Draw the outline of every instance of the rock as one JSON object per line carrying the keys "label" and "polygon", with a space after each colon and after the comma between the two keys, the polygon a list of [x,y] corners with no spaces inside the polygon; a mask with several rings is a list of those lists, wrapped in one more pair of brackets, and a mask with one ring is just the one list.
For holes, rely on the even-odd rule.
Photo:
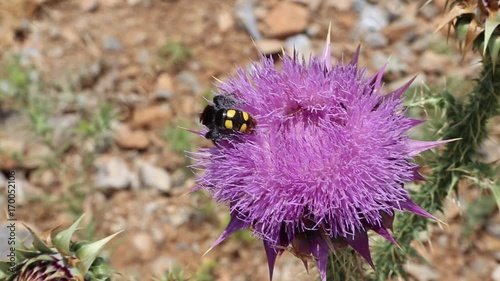
{"label": "rock", "polygon": [[486,275],[494,263],[491,259],[488,259],[488,260],[482,257],[476,257],[472,262],[471,266],[470,266],[472,271],[475,273],[473,274],[479,276],[483,275]]}
{"label": "rock", "polygon": [[96,188],[107,189],[120,189],[127,188],[130,184],[130,175],[132,174],[127,165],[125,161],[121,158],[114,156],[102,156],[97,159],[95,163],[97,170],[96,178],[95,183]]}
{"label": "rock", "polygon": [[217,15],[217,22],[219,30],[219,31],[223,33],[228,31],[233,28],[234,24],[234,20],[232,15],[231,13],[227,11],[224,11]]}
{"label": "rock", "polygon": [[177,85],[181,90],[185,90],[196,94],[199,93],[203,92],[205,90],[200,83],[196,75],[194,74],[190,71],[181,71],[176,78]]}
{"label": "rock", "polygon": [[269,29],[269,35],[275,37],[281,38],[299,33],[303,31],[307,28],[309,17],[309,10],[301,5],[290,2],[280,2],[274,6],[270,12],[264,20],[265,23]]}
{"label": "rock", "polygon": [[148,260],[152,258],[155,254],[156,247],[154,242],[152,239],[151,235],[148,233],[143,232],[141,233],[135,233],[131,239],[132,247],[134,249],[134,253],[137,253],[138,255],[139,260]]}
{"label": "rock", "polygon": [[148,147],[150,143],[149,137],[148,137],[147,133],[142,130],[131,131],[126,124],[117,123],[113,123],[111,126],[113,133],[113,139],[118,146],[125,149],[144,149]]}
{"label": "rock", "polygon": [[[306,5],[307,5],[310,10],[315,11],[320,7],[322,0],[295,0],[293,1],[301,4]],[[334,2],[349,2],[349,0],[338,0]]]}
{"label": "rock", "polygon": [[325,6],[334,8],[339,11],[348,11],[352,8],[353,4],[353,0],[328,0],[325,2]]}
{"label": "rock", "polygon": [[22,141],[10,138],[0,138],[0,169],[5,170],[9,170],[20,167],[19,159],[18,158],[24,156],[24,142]]}
{"label": "rock", "polygon": [[430,51],[425,51],[419,60],[419,66],[424,72],[429,73],[439,74],[443,72],[444,68],[442,67],[445,65],[449,65],[449,59],[444,55],[438,54],[434,52]]}
{"label": "rock", "polygon": [[174,81],[170,75],[166,73],[161,73],[157,79],[155,87],[155,97],[156,99],[165,100],[169,99],[172,97],[174,89]]}
{"label": "rock", "polygon": [[[52,142],[55,147],[60,147],[65,146],[68,142],[74,136],[75,132],[72,128],[76,127],[80,120],[80,116],[77,114],[65,114],[63,115],[49,118],[47,122],[48,126],[53,127],[53,135]],[[82,103],[85,104],[85,102]]]}
{"label": "rock", "polygon": [[176,208],[175,212],[172,212],[169,217],[169,220],[171,224],[174,228],[177,228],[184,224],[185,224],[190,221],[189,220],[191,212],[187,209],[182,207],[176,207]]}
{"label": "rock", "polygon": [[100,0],[103,7],[114,8],[118,6],[119,4],[123,3],[123,0]]}
{"label": "rock", "polygon": [[38,170],[30,174],[29,181],[34,185],[46,188],[51,187],[57,182],[57,180],[56,176],[52,170],[48,170],[40,171]]}
{"label": "rock", "polygon": [[321,30],[321,25],[314,23],[312,23],[312,24],[308,26],[306,30],[306,34],[310,37],[313,38],[317,36]]}
{"label": "rock", "polygon": [[310,55],[314,52],[311,41],[308,36],[307,36],[303,34],[299,34],[294,36],[293,36],[286,39],[285,44],[285,48],[287,52],[291,55],[293,55],[294,51],[298,51],[299,57],[303,55],[306,60],[307,61]]}
{"label": "rock", "polygon": [[80,9],[86,12],[93,12],[97,10],[99,6],[99,0],[80,0]]}
{"label": "rock", "polygon": [[493,236],[499,238],[500,240],[500,224],[499,222],[489,221],[488,220],[488,224],[486,226],[486,232]]}
{"label": "rock", "polygon": [[142,65],[148,65],[150,61],[150,54],[148,50],[147,49],[143,49],[139,51],[136,54],[135,58],[136,62]]}
{"label": "rock", "polygon": [[239,19],[252,38],[253,37],[256,40],[260,40],[262,37],[257,27],[257,23],[254,12],[255,0],[242,0],[237,2],[234,10],[234,14],[235,18]]}
{"label": "rock", "polygon": [[409,263],[404,266],[407,272],[419,281],[425,281],[438,280],[440,276],[439,275],[438,273],[428,266],[426,265],[422,265],[413,263]]}
{"label": "rock", "polygon": [[393,42],[403,40],[407,42],[416,37],[416,20],[409,18],[403,18],[399,20],[392,23],[383,29],[383,33],[386,38]]}
{"label": "rock", "polygon": [[103,38],[102,45],[104,49],[104,50],[112,52],[117,52],[122,50],[123,49],[123,45],[122,44],[117,38],[110,36],[106,36]]}
{"label": "rock", "polygon": [[165,272],[168,272],[175,268],[179,267],[179,261],[174,257],[169,255],[167,256],[163,256],[155,257],[151,262],[152,276],[161,276],[165,275]]}
{"label": "rock", "polygon": [[144,186],[156,189],[162,192],[166,193],[171,190],[171,179],[169,174],[165,170],[142,161],[139,161],[138,165],[139,169],[139,174],[140,180]]}
{"label": "rock", "polygon": [[500,140],[492,137],[489,137],[483,141],[479,149],[478,153],[482,161],[486,163],[494,163],[499,160],[500,160]]}
{"label": "rock", "polygon": [[130,6],[134,6],[139,4],[140,3],[144,1],[142,0],[127,0],[127,2]]}
{"label": "rock", "polygon": [[37,168],[41,166],[48,161],[48,159],[53,153],[51,149],[46,145],[38,143],[35,143],[27,145],[25,155],[26,159],[24,162],[24,167],[29,169],[33,169]]}
{"label": "rock", "polygon": [[258,51],[263,54],[265,55],[276,54],[281,52],[283,47],[283,43],[281,40],[275,39],[262,39],[255,42]]}
{"label": "rock", "polygon": [[172,114],[170,108],[166,105],[157,105],[151,106],[145,108],[141,108],[134,110],[132,119],[130,122],[130,127],[133,129],[143,127],[162,127],[167,124],[170,119]]}
{"label": "rock", "polygon": [[500,265],[497,265],[493,271],[491,277],[493,281],[500,281]]}
{"label": "rock", "polygon": [[419,12],[426,20],[434,20],[438,15],[440,12],[436,5],[435,4],[431,2],[427,2],[427,3],[420,7]]}
{"label": "rock", "polygon": [[363,37],[358,39],[361,40],[369,46],[373,48],[380,48],[384,47],[388,45],[389,41],[382,33],[376,32],[368,32],[370,33],[365,33]]}
{"label": "rock", "polygon": [[362,34],[370,32],[381,32],[384,28],[388,26],[389,22],[389,17],[388,12],[384,10],[378,6],[371,5],[367,5],[361,10],[358,23],[356,26],[356,30]]}

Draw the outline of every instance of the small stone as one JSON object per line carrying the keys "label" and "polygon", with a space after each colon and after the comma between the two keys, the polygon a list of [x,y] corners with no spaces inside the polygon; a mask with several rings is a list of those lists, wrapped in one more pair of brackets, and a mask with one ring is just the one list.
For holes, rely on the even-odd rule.
{"label": "small stone", "polygon": [[95,183],[96,188],[107,189],[123,189],[128,187],[130,183],[130,176],[131,172],[128,167],[125,161],[119,157],[113,156],[112,157],[106,156],[102,156],[96,160],[95,164],[97,169],[97,173]]}
{"label": "small stone", "polygon": [[392,23],[383,29],[383,33],[386,38],[393,42],[403,40],[408,41],[414,38],[416,29],[416,23],[415,19],[407,18],[403,18],[399,20]]}
{"label": "small stone", "polygon": [[383,30],[389,23],[389,17],[388,12],[384,10],[378,6],[370,5],[366,5],[362,10],[360,14],[358,23],[356,29],[361,35],[365,33],[372,32],[379,32]]}
{"label": "small stone", "polygon": [[421,14],[425,19],[430,20],[434,20],[435,18],[440,12],[436,5],[435,5],[431,2],[427,2],[426,4],[422,6],[419,10],[419,14]]}
{"label": "small stone", "polygon": [[166,125],[170,119],[172,114],[170,108],[165,105],[158,105],[156,106],[152,106],[144,108],[140,108],[135,110],[131,121],[129,126],[133,129],[135,128],[146,127],[162,127]]}
{"label": "small stone", "polygon": [[312,38],[318,35],[321,29],[321,25],[314,23],[313,23],[307,27],[306,32],[307,35]]}
{"label": "small stone", "polygon": [[197,94],[195,93],[200,93],[205,90],[200,83],[197,77],[193,72],[189,71],[181,71],[176,78],[176,85],[181,87],[181,89],[183,88],[188,91]]}
{"label": "small stone", "polygon": [[449,65],[449,59],[444,55],[438,54],[434,52],[430,51],[426,51],[419,60],[419,65],[420,69],[427,73],[431,73],[438,74],[442,73],[443,69],[443,65]]}
{"label": "small stone", "polygon": [[139,260],[148,260],[152,258],[155,254],[155,248],[156,250],[155,244],[152,238],[148,233],[143,232],[141,233],[135,233],[131,240],[132,242],[132,246],[134,250],[134,253],[138,254],[137,256]]}
{"label": "small stone", "polygon": [[438,273],[428,266],[426,265],[422,265],[413,263],[409,263],[404,266],[407,272],[419,281],[427,281],[438,280],[440,276],[439,275]]}
{"label": "small stone", "polygon": [[18,167],[20,163],[16,158],[21,157],[24,153],[24,143],[18,140],[9,138],[0,138],[0,169],[5,170],[10,170]]}
{"label": "small stone", "polygon": [[491,276],[492,276],[493,281],[500,281],[500,265],[497,265],[493,271]]}
{"label": "small stone", "polygon": [[[307,5],[310,10],[315,11],[320,7],[322,0],[295,0],[293,1],[301,4],[306,5]],[[350,0],[338,0],[334,2],[341,2],[346,1],[346,2]]]}
{"label": "small stone", "polygon": [[307,35],[302,34],[298,34],[298,35],[293,36],[286,39],[285,44],[285,48],[288,54],[292,55],[296,51],[299,55],[300,56],[304,56],[305,59],[308,60],[309,56],[314,52],[311,41]]}
{"label": "small stone", "polygon": [[45,170],[41,172],[38,170],[30,174],[30,176],[29,181],[33,184],[37,186],[43,187],[45,188],[53,186],[57,181],[57,179],[53,171],[51,170]]}
{"label": "small stone", "polygon": [[139,4],[140,3],[144,1],[142,0],[127,0],[127,2],[130,6],[134,6]]}
{"label": "small stone", "polygon": [[490,269],[491,268],[490,265],[494,262],[491,260],[487,260],[484,258],[480,257],[476,257],[472,262],[471,266],[471,270],[475,273],[475,275],[481,276],[479,275],[486,275]]}
{"label": "small stone", "polygon": [[361,40],[369,46],[373,48],[380,48],[384,47],[388,45],[389,41],[382,33],[376,32],[368,32],[370,33],[365,33],[363,37],[359,39]]}
{"label": "small stone", "polygon": [[143,49],[139,51],[136,54],[135,58],[136,62],[142,65],[148,65],[150,61],[150,54],[148,50],[147,49]]}
{"label": "small stone", "polygon": [[500,238],[500,223],[496,222],[488,222],[487,226],[486,227],[486,232],[495,237]]}
{"label": "small stone", "polygon": [[234,11],[234,15],[243,25],[250,35],[255,40],[260,40],[262,37],[258,28],[257,27],[257,21],[254,12],[255,0],[242,0],[237,2]]}
{"label": "small stone", "polygon": [[414,52],[418,52],[419,53],[425,51],[429,48],[429,46],[432,41],[433,34],[426,34],[421,36],[420,36],[412,43],[411,48]]}
{"label": "small stone", "polygon": [[39,167],[43,165],[53,153],[51,149],[46,145],[38,143],[32,143],[34,144],[29,144],[26,148],[26,159],[23,166],[30,169],[34,169]]}
{"label": "small stone", "polygon": [[298,4],[290,2],[280,2],[276,5],[275,5],[267,16],[264,21],[269,29],[269,35],[280,38],[292,35],[299,33],[303,31],[307,28],[309,17],[309,11],[304,7]]}
{"label": "small stone", "polygon": [[119,4],[123,3],[123,0],[101,0],[101,3],[103,7],[114,8],[118,6]]}
{"label": "small stone", "polygon": [[283,43],[281,40],[275,39],[262,39],[255,42],[258,51],[263,54],[265,55],[276,54],[281,52],[282,51]]}
{"label": "small stone", "polygon": [[142,161],[138,162],[139,172],[140,179],[144,186],[156,189],[162,192],[166,193],[171,190],[171,179],[169,174],[165,170]]}
{"label": "small stone", "polygon": [[99,6],[99,0],[80,0],[80,7],[83,11],[88,12],[93,12],[97,10]]}
{"label": "small stone", "polygon": [[227,11],[224,11],[220,13],[217,18],[217,23],[220,31],[222,32],[226,32],[231,29],[234,25],[234,21],[233,17],[231,13]]}
{"label": "small stone", "polygon": [[179,262],[176,258],[169,255],[167,256],[163,256],[155,257],[151,262],[151,267],[152,273],[151,271],[152,276],[162,276],[173,268],[179,267]]}
{"label": "small stone", "polygon": [[327,0],[325,4],[328,7],[332,7],[339,11],[348,11],[352,8],[353,4],[353,0]]}
{"label": "small stone", "polygon": [[171,76],[167,73],[161,73],[157,79],[155,87],[155,97],[158,99],[168,99],[172,97],[174,88],[174,81]]}
{"label": "small stone", "polygon": [[117,52],[122,50],[123,49],[123,45],[122,44],[117,38],[110,36],[105,36],[102,43],[104,50],[113,52]]}
{"label": "small stone", "polygon": [[120,147],[126,149],[144,149],[148,147],[150,143],[149,137],[148,137],[147,133],[141,130],[131,131],[126,124],[114,123],[113,125],[112,123],[113,138],[116,144]]}

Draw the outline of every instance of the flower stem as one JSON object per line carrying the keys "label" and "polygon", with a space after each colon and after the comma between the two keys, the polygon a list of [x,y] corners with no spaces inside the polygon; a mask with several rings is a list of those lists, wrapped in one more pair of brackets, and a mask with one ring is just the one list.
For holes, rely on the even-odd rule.
{"label": "flower stem", "polygon": [[[456,190],[458,181],[467,173],[466,167],[476,161],[476,150],[487,135],[486,124],[488,120],[499,113],[500,75],[499,71],[494,72],[490,59],[485,59],[483,69],[472,93],[468,95],[468,102],[457,101],[447,90],[443,93],[446,104],[445,127],[442,134],[443,139],[451,139],[460,138],[460,140],[449,143],[429,164],[433,168],[433,173],[417,192],[412,193],[412,197],[415,202],[429,212],[443,211],[443,201],[451,190]],[[395,238],[403,248],[399,249],[387,242],[376,244],[374,259],[377,270],[376,280],[387,280],[398,275],[406,279],[407,275],[402,266],[410,256],[419,258],[418,253],[410,246],[410,242],[414,239],[419,232],[426,230],[428,223],[427,219],[407,213],[399,215],[395,223]]]}

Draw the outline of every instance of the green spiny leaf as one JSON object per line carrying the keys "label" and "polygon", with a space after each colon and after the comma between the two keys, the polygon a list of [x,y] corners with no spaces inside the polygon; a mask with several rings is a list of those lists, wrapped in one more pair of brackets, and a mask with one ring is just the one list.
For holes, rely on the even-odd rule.
{"label": "green spiny leaf", "polygon": [[71,255],[70,246],[70,242],[73,235],[78,229],[77,229],[82,220],[84,216],[85,215],[82,215],[67,229],[60,232],[53,238],[53,241],[54,245],[59,251],[61,253],[68,256]]}
{"label": "green spiny leaf", "polygon": [[40,252],[45,253],[51,253],[53,252],[51,248],[43,241],[38,237],[38,236],[32,229],[25,225],[26,228],[28,229],[32,236],[33,240],[33,247]]}
{"label": "green spiny leaf", "polygon": [[489,19],[487,19],[485,23],[485,29],[484,33],[485,41],[483,52],[483,57],[486,53],[486,50],[488,45],[489,45],[490,40],[493,33],[500,23],[500,22],[492,21]]}
{"label": "green spiny leaf", "polygon": [[491,60],[492,60],[493,72],[495,72],[496,67],[498,59],[498,55],[500,51],[500,38],[496,36],[494,39],[490,40],[488,44],[488,48],[490,52]]}
{"label": "green spiny leaf", "polygon": [[87,272],[98,255],[102,249],[109,241],[122,232],[120,231],[100,240],[83,246],[76,251],[76,255],[80,260],[77,265],[77,266],[82,273]]}

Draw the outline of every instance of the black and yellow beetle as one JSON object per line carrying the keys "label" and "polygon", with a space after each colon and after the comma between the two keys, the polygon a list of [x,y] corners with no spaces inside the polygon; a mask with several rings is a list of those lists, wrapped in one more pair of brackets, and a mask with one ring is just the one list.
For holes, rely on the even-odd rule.
{"label": "black and yellow beetle", "polygon": [[239,104],[228,95],[218,95],[213,98],[213,105],[207,105],[200,116],[200,122],[210,130],[205,135],[206,138],[215,142],[219,139],[234,136],[234,132],[249,133],[255,128],[256,122],[254,118],[249,113],[235,108]]}

